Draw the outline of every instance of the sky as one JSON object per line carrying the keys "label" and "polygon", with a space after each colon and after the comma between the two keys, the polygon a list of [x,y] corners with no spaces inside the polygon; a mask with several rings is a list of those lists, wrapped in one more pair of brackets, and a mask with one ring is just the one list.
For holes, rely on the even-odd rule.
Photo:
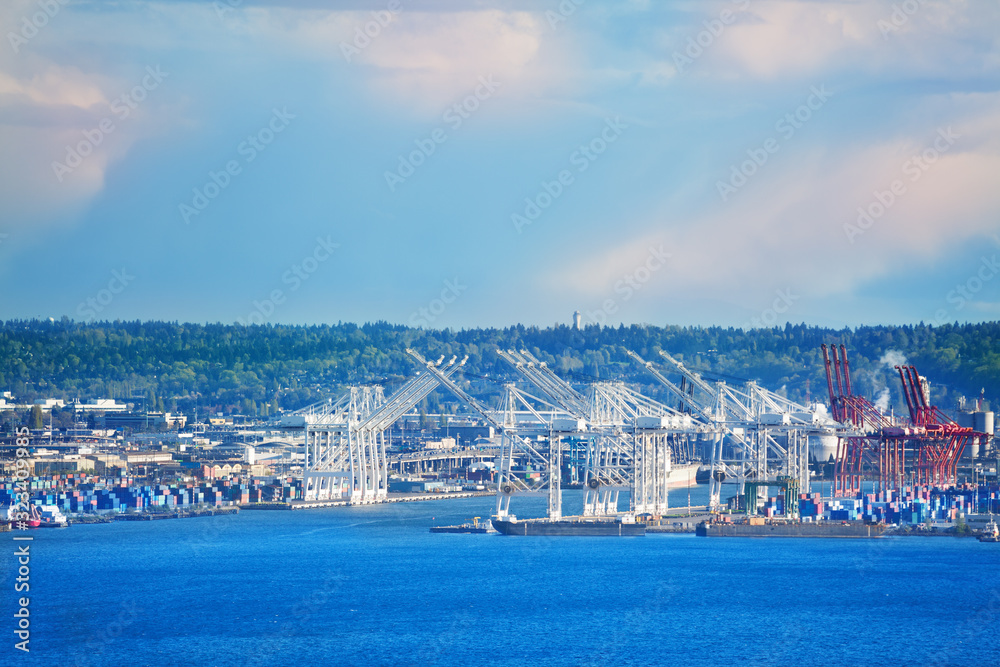
{"label": "sky", "polygon": [[981,1],[801,1],[393,0],[325,2],[318,0],[121,1],[4,0],[0,16],[0,319],[66,317],[79,321],[148,319],[256,324],[384,321],[428,328],[568,324],[577,310],[585,323],[765,327],[801,322],[823,326],[1000,320],[1000,5]]}

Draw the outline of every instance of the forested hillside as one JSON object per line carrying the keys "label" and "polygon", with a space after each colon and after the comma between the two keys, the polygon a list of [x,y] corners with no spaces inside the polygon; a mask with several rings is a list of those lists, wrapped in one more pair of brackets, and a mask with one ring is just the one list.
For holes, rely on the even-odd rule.
{"label": "forested hillside", "polygon": [[[987,399],[995,403],[1000,390],[1000,324],[881,326],[838,331],[802,325],[745,331],[731,328],[705,328],[634,326],[614,328],[590,326],[581,331],[564,326],[544,328],[516,326],[503,329],[425,330],[379,322],[360,326],[348,323],[322,326],[187,324],[164,322],[123,322],[84,324],[64,321],[10,321],[0,324],[0,390],[11,391],[20,402],[43,397],[82,398],[113,397],[126,400],[139,395],[170,411],[204,410],[264,414],[300,407],[355,383],[384,382],[389,392],[416,369],[404,350],[412,346],[430,359],[443,355],[469,355],[465,376],[476,383],[476,392],[495,391],[501,381],[513,377],[511,370],[494,352],[498,348],[528,349],[574,383],[597,378],[634,381],[654,396],[660,393],[650,377],[624,354],[630,348],[651,361],[661,361],[656,350],[663,349],[710,376],[733,382],[751,378],[804,402],[807,388],[813,400],[826,400],[820,343],[846,343],[850,352],[856,390],[874,398],[888,387],[893,405],[902,408],[897,378],[885,362],[898,352],[932,382],[933,397],[942,407],[953,408],[958,395],[977,397],[984,387]],[[432,412],[447,395],[435,393],[426,405]]]}

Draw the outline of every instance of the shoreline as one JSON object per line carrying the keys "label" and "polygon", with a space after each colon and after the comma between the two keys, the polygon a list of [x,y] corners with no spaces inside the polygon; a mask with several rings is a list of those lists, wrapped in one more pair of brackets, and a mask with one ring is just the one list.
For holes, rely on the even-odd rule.
{"label": "shoreline", "polygon": [[120,521],[149,521],[203,517],[208,516],[239,514],[242,510],[259,511],[285,511],[305,509],[318,509],[330,507],[346,507],[388,504],[402,502],[415,502],[496,496],[494,491],[466,491],[460,492],[425,494],[394,494],[383,500],[352,503],[344,500],[272,502],[250,503],[241,503],[198,510],[181,510],[109,514],[104,515],[86,514],[67,517],[68,525],[93,525],[114,523]]}

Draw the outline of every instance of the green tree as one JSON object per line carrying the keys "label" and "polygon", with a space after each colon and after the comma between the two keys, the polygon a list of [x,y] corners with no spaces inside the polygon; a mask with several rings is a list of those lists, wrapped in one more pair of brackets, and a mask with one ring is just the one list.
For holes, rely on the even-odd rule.
{"label": "green tree", "polygon": [[41,406],[37,404],[32,406],[30,414],[30,428],[36,430],[40,430],[44,428],[44,421],[43,412]]}

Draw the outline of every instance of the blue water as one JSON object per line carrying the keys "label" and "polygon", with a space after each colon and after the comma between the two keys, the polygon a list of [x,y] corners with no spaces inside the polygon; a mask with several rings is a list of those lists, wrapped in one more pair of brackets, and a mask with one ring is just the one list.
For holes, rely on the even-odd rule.
{"label": "blue water", "polygon": [[[1000,665],[1000,546],[949,538],[898,538],[874,541],[705,539],[687,535],[650,535],[640,538],[534,538],[428,533],[428,526],[489,516],[493,500],[479,498],[289,512],[242,512],[237,516],[85,526],[31,532],[31,655],[14,650],[13,533],[1,533],[4,598],[1,664],[76,665],[687,665]],[[540,499],[517,500],[523,516],[541,509]],[[673,503],[687,504],[683,493],[673,493]]]}

